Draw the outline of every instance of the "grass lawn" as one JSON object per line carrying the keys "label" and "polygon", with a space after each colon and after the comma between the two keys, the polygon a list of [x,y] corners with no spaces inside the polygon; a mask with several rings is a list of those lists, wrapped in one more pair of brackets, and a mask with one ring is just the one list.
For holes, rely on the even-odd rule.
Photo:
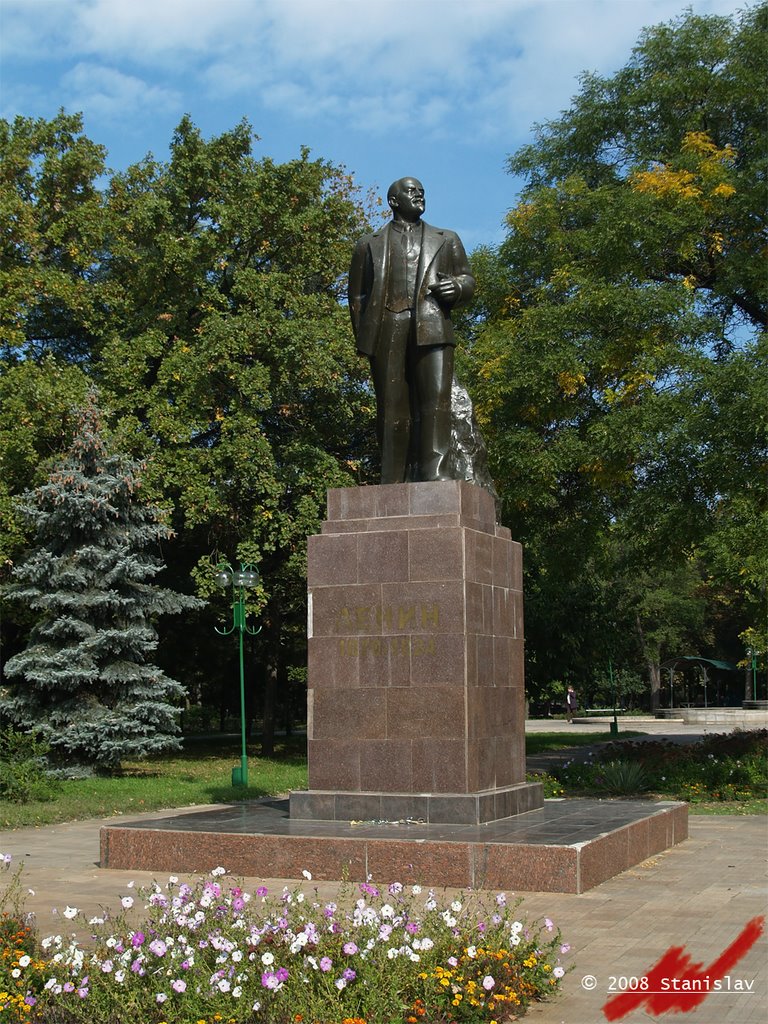
{"label": "grass lawn", "polygon": [[231,769],[240,762],[240,741],[229,739],[191,742],[183,752],[140,762],[126,762],[120,775],[115,777],[99,777],[64,781],[55,799],[48,801],[30,801],[22,805],[0,800],[0,829],[134,813],[191,805],[233,802],[278,794],[307,785],[306,741],[303,736],[276,744],[276,757],[259,758],[256,746],[249,750],[249,787],[231,786]]}
{"label": "grass lawn", "polygon": [[[302,735],[279,741],[273,758],[258,757],[256,744],[249,751],[249,787],[245,788],[231,786],[231,769],[239,763],[240,751],[239,741],[232,737],[190,740],[183,752],[142,762],[126,762],[119,776],[64,781],[54,799],[47,801],[29,801],[23,804],[0,801],[0,829],[49,824],[90,818],[133,814],[175,807],[235,802],[284,793],[307,786],[306,739]],[[612,741],[615,737],[604,731],[576,734],[561,732],[530,734],[526,736],[526,750],[529,755]],[[689,806],[692,814],[768,814],[768,799],[753,799],[740,801],[697,802]],[[621,733],[621,739],[643,734],[626,731]]]}
{"label": "grass lawn", "polygon": [[579,746],[587,746],[609,741],[640,736],[647,734],[636,731],[622,730],[617,737],[607,731],[584,733],[557,732],[535,733],[526,734],[526,753],[529,755],[561,750]]}

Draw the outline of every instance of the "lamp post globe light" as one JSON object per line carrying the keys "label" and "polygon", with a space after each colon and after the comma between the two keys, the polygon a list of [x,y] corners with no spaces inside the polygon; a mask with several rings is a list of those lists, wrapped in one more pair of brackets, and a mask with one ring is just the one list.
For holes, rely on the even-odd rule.
{"label": "lamp post globe light", "polygon": [[239,645],[239,669],[241,724],[241,764],[232,769],[232,786],[248,786],[248,773],[246,735],[246,713],[244,667],[244,634],[257,635],[262,627],[252,628],[247,625],[245,604],[247,590],[258,583],[259,573],[251,563],[241,563],[239,571],[235,569],[227,562],[219,562],[214,578],[216,584],[224,590],[232,588],[232,625],[226,629],[215,628],[219,635],[230,635],[237,630]]}

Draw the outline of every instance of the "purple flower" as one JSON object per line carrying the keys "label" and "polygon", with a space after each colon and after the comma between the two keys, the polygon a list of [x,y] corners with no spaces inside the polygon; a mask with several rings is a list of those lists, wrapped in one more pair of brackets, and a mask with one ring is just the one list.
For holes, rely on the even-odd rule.
{"label": "purple flower", "polygon": [[324,957],[320,960],[319,965],[321,971],[326,972],[330,971],[332,967],[332,963],[331,959],[327,957]]}
{"label": "purple flower", "polygon": [[550,932],[552,931],[554,926],[552,921],[548,918],[544,918],[544,924],[547,931]]}
{"label": "purple flower", "polygon": [[348,955],[355,955],[358,951],[358,946],[353,942],[351,941],[344,944],[343,948],[343,952]]}
{"label": "purple flower", "polygon": [[145,940],[145,936],[143,932],[137,932],[132,935],[131,940],[132,946],[137,947],[141,946]]}
{"label": "purple flower", "polygon": [[406,925],[406,931],[413,935],[417,934],[420,930],[421,926],[418,922],[408,922]]}
{"label": "purple flower", "polygon": [[275,975],[279,982],[284,982],[288,979],[289,975],[288,969],[284,967],[280,967],[275,973]]}
{"label": "purple flower", "polygon": [[347,981],[351,981],[355,979],[356,973],[353,969],[349,968],[345,968],[342,973],[342,977]]}
{"label": "purple flower", "polygon": [[161,957],[167,952],[167,948],[166,943],[159,939],[155,939],[149,944],[149,948],[156,956]]}
{"label": "purple flower", "polygon": [[75,987],[72,982],[66,981],[62,987],[64,992],[70,993],[74,991]]}
{"label": "purple flower", "polygon": [[256,895],[260,897],[266,897],[268,892],[267,887],[261,886],[256,889]]}
{"label": "purple flower", "polygon": [[171,987],[178,993],[182,993],[186,990],[187,984],[183,979],[176,979],[171,983]]}

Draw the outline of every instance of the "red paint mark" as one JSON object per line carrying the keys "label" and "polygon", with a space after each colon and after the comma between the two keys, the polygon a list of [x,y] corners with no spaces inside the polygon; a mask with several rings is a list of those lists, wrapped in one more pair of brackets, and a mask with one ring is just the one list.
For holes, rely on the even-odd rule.
{"label": "red paint mark", "polygon": [[751,920],[734,941],[704,971],[701,964],[691,963],[691,956],[685,952],[685,947],[671,947],[645,975],[648,983],[645,991],[637,990],[612,997],[602,1006],[603,1013],[608,1021],[621,1020],[632,1011],[641,1007],[655,1017],[667,1011],[678,1012],[689,1012],[702,1003],[712,991],[724,990],[724,977],[746,954],[763,933],[765,918],[761,916]]}

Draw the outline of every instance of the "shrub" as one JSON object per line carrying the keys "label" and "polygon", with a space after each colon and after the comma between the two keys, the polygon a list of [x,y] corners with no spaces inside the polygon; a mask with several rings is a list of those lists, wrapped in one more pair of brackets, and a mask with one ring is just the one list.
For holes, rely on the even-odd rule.
{"label": "shrub", "polygon": [[630,795],[645,792],[650,788],[650,776],[643,766],[637,762],[622,760],[613,760],[596,766],[593,779],[594,786],[612,795]]}
{"label": "shrub", "polygon": [[58,788],[56,783],[46,772],[46,757],[49,751],[48,744],[29,733],[18,732],[11,728],[7,728],[0,733],[0,798],[12,802],[23,803],[32,800],[49,800],[53,798]]}

